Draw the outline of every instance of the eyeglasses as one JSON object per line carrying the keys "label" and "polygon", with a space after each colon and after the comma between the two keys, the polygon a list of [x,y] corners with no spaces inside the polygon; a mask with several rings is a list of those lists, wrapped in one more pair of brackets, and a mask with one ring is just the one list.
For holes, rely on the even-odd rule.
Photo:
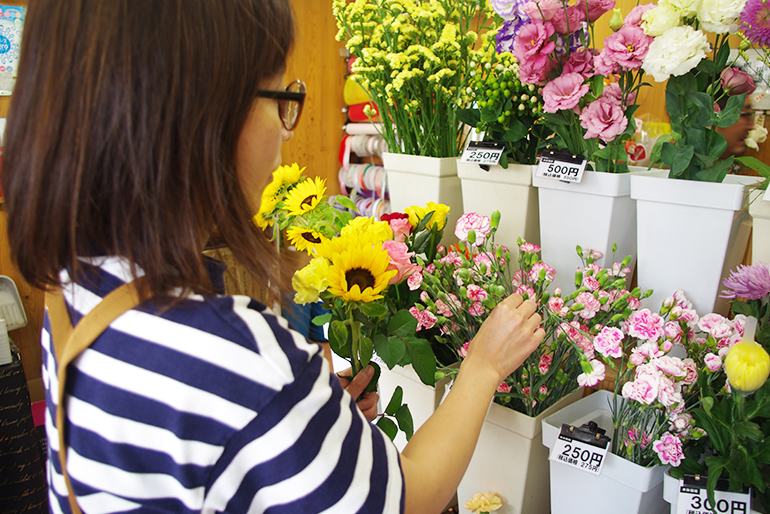
{"label": "eyeglasses", "polygon": [[255,96],[276,99],[278,104],[279,115],[286,130],[291,131],[296,127],[300,117],[306,95],[306,86],[304,82],[297,80],[288,85],[284,91],[264,90],[258,90]]}

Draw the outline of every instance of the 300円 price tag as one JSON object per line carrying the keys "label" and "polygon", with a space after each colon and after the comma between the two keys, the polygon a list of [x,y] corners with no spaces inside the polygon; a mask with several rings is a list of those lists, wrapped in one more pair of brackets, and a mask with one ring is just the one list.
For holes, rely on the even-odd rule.
{"label": "300\u5186 price tag", "polygon": [[466,147],[459,162],[486,165],[497,165],[505,149],[503,144],[491,142],[486,142],[470,141]]}
{"label": "300\u5186 price tag", "polygon": [[751,514],[751,491],[742,492],[728,491],[728,481],[720,479],[715,489],[715,500],[713,505],[708,499],[706,484],[707,476],[687,475],[679,483],[679,492],[677,500],[677,514],[710,514],[714,513],[721,514]]}
{"label": "300\u5186 price tag", "polygon": [[581,183],[586,165],[586,160],[581,156],[576,155],[561,151],[545,151],[541,157],[536,173],[536,177],[549,178],[565,182],[576,183]]}
{"label": "300\u5186 price tag", "polygon": [[592,427],[585,425],[578,427],[567,424],[563,424],[559,435],[549,455],[549,460],[567,465],[595,475],[600,475],[609,447],[610,438],[604,435],[604,430],[597,429],[596,424],[592,422]]}

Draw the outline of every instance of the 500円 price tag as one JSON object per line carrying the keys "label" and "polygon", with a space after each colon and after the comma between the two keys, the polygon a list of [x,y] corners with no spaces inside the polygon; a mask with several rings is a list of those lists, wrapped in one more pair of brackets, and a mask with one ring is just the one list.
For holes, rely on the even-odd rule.
{"label": "500\u5186 price tag", "polygon": [[586,160],[581,156],[562,151],[555,151],[551,150],[544,152],[541,156],[536,173],[536,177],[549,178],[565,182],[580,183],[582,180],[586,165]]}
{"label": "500\u5186 price tag", "polygon": [[708,499],[706,486],[707,476],[685,474],[684,478],[679,481],[679,492],[677,502],[677,514],[711,514],[715,512],[719,514],[751,514],[751,491],[741,492],[728,491],[729,483],[726,479],[720,478],[715,489],[715,501],[713,505]]}
{"label": "500\u5186 price tag", "polygon": [[605,435],[605,431],[599,427],[593,421],[578,427],[564,423],[559,435],[550,453],[549,460],[562,463],[593,474],[599,475],[605,461],[609,446],[610,438]]}
{"label": "500\u5186 price tag", "polygon": [[460,162],[484,165],[497,165],[505,149],[504,145],[499,143],[471,141],[468,144],[461,157]]}

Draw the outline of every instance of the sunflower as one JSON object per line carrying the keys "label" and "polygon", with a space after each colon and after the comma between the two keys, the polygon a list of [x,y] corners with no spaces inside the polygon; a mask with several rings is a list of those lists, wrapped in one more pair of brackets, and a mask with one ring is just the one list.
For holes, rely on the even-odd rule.
{"label": "sunflower", "polygon": [[286,234],[289,242],[295,246],[300,251],[306,251],[311,254],[316,245],[322,244],[330,240],[318,231],[312,229],[295,226],[288,227]]}
{"label": "sunflower", "polygon": [[333,255],[328,277],[329,286],[328,291],[334,295],[352,301],[370,302],[382,298],[381,292],[387,287],[389,280],[398,272],[395,270],[387,271],[390,260],[387,251],[382,250],[381,244],[368,248],[353,244],[342,252]]}
{"label": "sunflower", "polygon": [[326,190],[325,184],[325,180],[315,176],[315,178],[309,178],[300,183],[287,194],[285,202],[284,209],[288,211],[290,216],[298,216],[313,210],[320,202]]}

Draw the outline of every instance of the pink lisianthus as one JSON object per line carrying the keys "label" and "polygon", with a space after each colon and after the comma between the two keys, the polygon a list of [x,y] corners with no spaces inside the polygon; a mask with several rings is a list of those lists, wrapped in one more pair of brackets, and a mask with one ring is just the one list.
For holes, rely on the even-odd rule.
{"label": "pink lisianthus", "polygon": [[410,262],[414,252],[409,252],[408,247],[405,243],[392,240],[387,240],[382,243],[382,248],[388,252],[390,263],[387,271],[396,270],[397,274],[390,279],[389,284],[397,284],[420,269],[420,265]]}
{"label": "pink lisianthus", "polygon": [[624,19],[624,25],[631,26],[640,26],[642,19],[642,15],[649,10],[654,8],[657,4],[652,2],[651,3],[638,5],[631,9],[629,13]]}
{"label": "pink lisianthus", "polygon": [[614,8],[615,4],[615,0],[587,0],[587,22],[592,23],[599,19],[605,13]]}
{"label": "pink lisianthus", "polygon": [[422,271],[418,269],[407,278],[407,284],[410,291],[414,291],[420,288],[423,280],[423,275]]}
{"label": "pink lisianthus", "polygon": [[548,40],[554,34],[554,27],[548,22],[544,23],[538,20],[532,20],[532,22],[524,26],[514,40],[513,54],[519,62],[521,67],[530,67],[533,69],[541,69],[546,67],[550,61],[549,55],[555,50],[555,43]]}
{"label": "pink lisianthus", "polygon": [[470,284],[467,288],[467,296],[471,301],[478,302],[482,302],[488,298],[488,294],[486,290],[475,284]]}
{"label": "pink lisianthus", "polygon": [[620,87],[617,82],[612,82],[604,87],[602,94],[598,97],[608,102],[621,107],[623,106],[623,93]]}
{"label": "pink lisianthus", "polygon": [[607,143],[613,141],[616,137],[624,132],[628,124],[628,120],[622,108],[607,100],[599,98],[587,106],[580,115],[581,126],[586,130],[584,137],[585,139],[598,138]]}
{"label": "pink lisianthus", "polygon": [[543,111],[554,113],[563,110],[568,110],[577,107],[580,100],[589,90],[589,85],[584,83],[584,77],[578,73],[567,73],[560,76],[549,82],[544,86],[542,94],[544,103]]}
{"label": "pink lisianthus", "polygon": [[622,354],[622,348],[621,344],[623,340],[624,336],[623,332],[619,329],[614,327],[604,327],[596,336],[593,341],[595,350],[605,357],[619,358]]}
{"label": "pink lisianthus", "polygon": [[593,49],[587,49],[582,47],[570,53],[567,60],[564,64],[562,69],[562,73],[578,73],[586,78],[590,78],[595,74],[594,65],[595,54]]}
{"label": "pink lisianthus", "polygon": [[719,371],[722,366],[722,358],[712,353],[707,353],[704,358],[704,363],[706,367],[709,371],[714,372]]}
{"label": "pink lisianthus", "polygon": [[641,27],[630,25],[625,25],[616,32],[605,39],[604,44],[605,46],[601,53],[602,57],[605,62],[616,62],[621,69],[625,71],[634,70],[641,68],[643,60],[646,56],[653,38],[645,34]]}
{"label": "pink lisianthus", "polygon": [[601,308],[603,306],[593,294],[586,292],[580,292],[576,298],[576,302],[583,304],[583,309],[578,312],[578,315],[584,319],[592,319]]}
{"label": "pink lisianthus", "polygon": [[557,34],[568,35],[580,29],[582,22],[586,21],[586,13],[584,9],[584,4],[580,3],[573,5],[567,6],[566,11],[563,9],[558,10],[554,15],[550,21],[553,25]]}
{"label": "pink lisianthus", "polygon": [[663,328],[664,324],[664,320],[656,313],[651,312],[649,309],[641,309],[630,314],[624,325],[625,332],[629,335],[643,340],[656,341],[665,335]]}
{"label": "pink lisianthus", "polygon": [[678,467],[681,463],[684,457],[682,447],[682,443],[680,439],[668,432],[664,432],[659,439],[653,443],[653,449],[663,465],[669,464],[674,467]]}
{"label": "pink lisianthus", "polygon": [[475,247],[481,246],[491,229],[491,225],[490,218],[476,213],[466,213],[461,216],[456,223],[455,234],[461,242],[468,242],[468,234],[472,229],[475,233],[475,241],[471,245]]}
{"label": "pink lisianthus", "polygon": [[562,3],[557,0],[541,0],[537,2],[533,1],[526,2],[522,7],[522,11],[533,20],[544,21],[550,21],[558,11],[563,9]]}
{"label": "pink lisianthus", "polygon": [[424,329],[430,329],[434,326],[437,321],[436,315],[427,310],[420,310],[416,307],[412,306],[408,311],[416,318],[418,323],[416,330],[417,331]]}
{"label": "pink lisianthus", "polygon": [[720,77],[722,87],[726,94],[730,96],[739,95],[745,93],[752,94],[756,88],[753,78],[747,73],[735,67],[729,67],[722,70]]}
{"label": "pink lisianthus", "polygon": [[590,361],[591,367],[594,369],[589,373],[584,372],[577,376],[577,383],[582,387],[593,387],[605,379],[605,373],[606,369],[604,364],[600,361],[595,359]]}
{"label": "pink lisianthus", "polygon": [[552,70],[553,66],[552,61],[548,60],[541,66],[533,65],[529,63],[522,63],[519,67],[519,77],[521,82],[527,84],[543,85],[546,81],[548,73]]}

